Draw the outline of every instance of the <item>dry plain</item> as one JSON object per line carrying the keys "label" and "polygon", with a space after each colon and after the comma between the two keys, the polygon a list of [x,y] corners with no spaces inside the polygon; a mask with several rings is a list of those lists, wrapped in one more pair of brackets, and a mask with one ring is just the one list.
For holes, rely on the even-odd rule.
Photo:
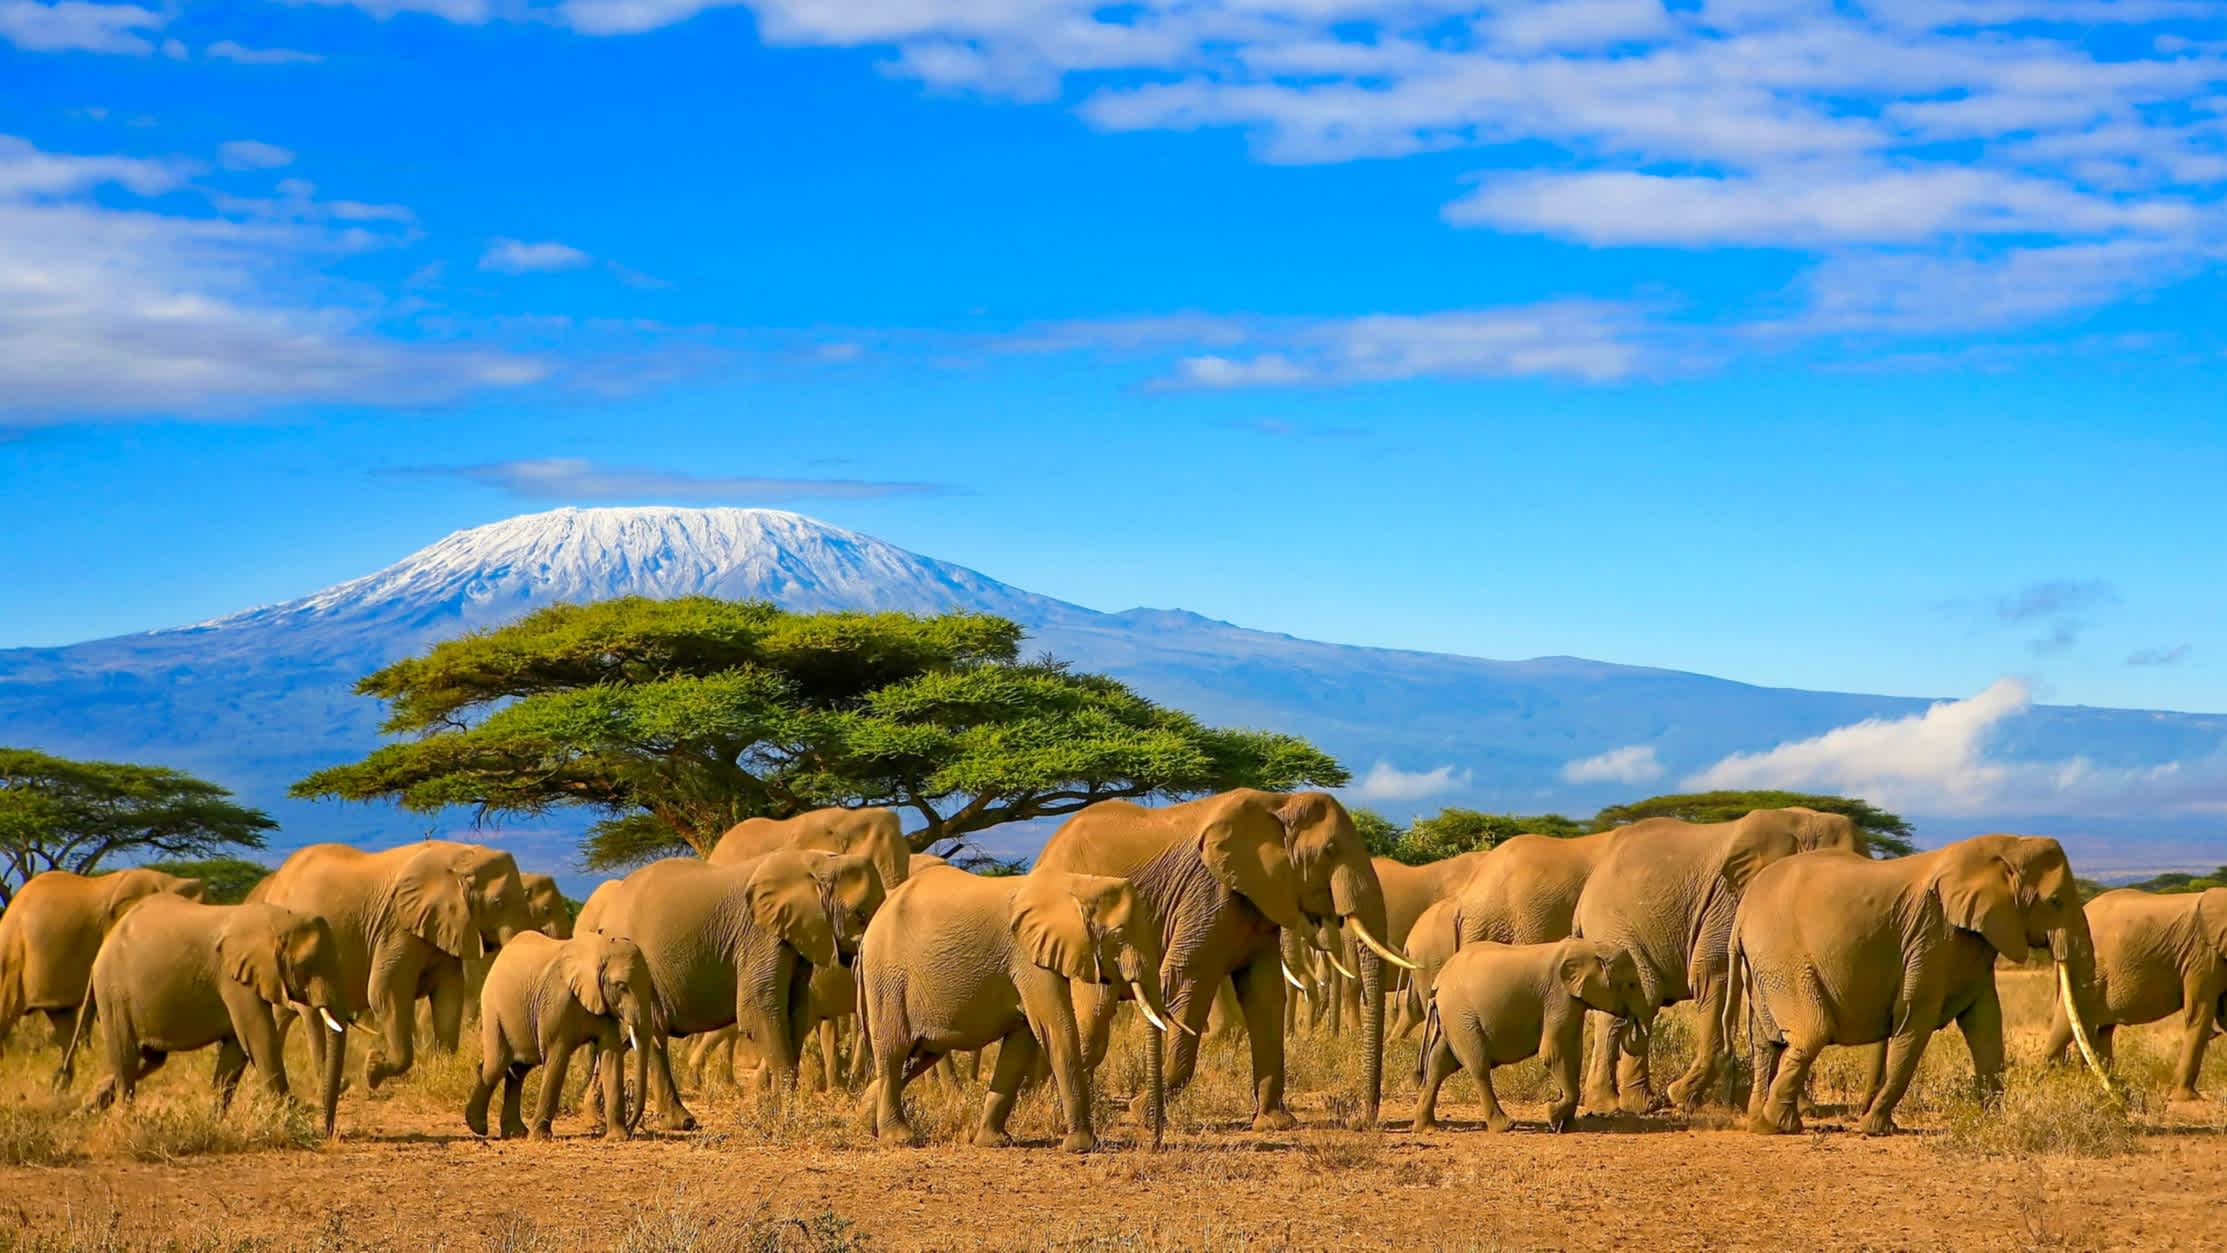
{"label": "dry plain", "polygon": [[[206,1056],[182,1056],[149,1082],[135,1111],[88,1116],[74,1111],[92,1076],[63,1098],[45,1087],[56,1055],[38,1026],[20,1028],[0,1072],[0,1248],[181,1250],[431,1248],[459,1250],[1417,1248],[1470,1249],[1715,1248],[2046,1249],[2227,1247],[2227,1104],[2164,1104],[2171,1025],[2120,1032],[2120,1071],[2131,1093],[2125,1110],[2101,1098],[2083,1073],[2042,1070],[2037,1057],[2050,988],[2047,972],[2004,972],[2015,1059],[2008,1092],[1998,1106],[1971,1100],[1963,1047],[1953,1031],[1937,1036],[1902,1114],[1906,1134],[1871,1140],[1848,1131],[1858,1058],[1831,1054],[1819,1065],[1818,1110],[1805,1134],[1762,1139],[1727,1127],[1727,1112],[1587,1119],[1565,1135],[1542,1129],[1543,1076],[1534,1063],[1498,1072],[1500,1091],[1520,1123],[1505,1136],[1480,1131],[1467,1077],[1447,1085],[1444,1131],[1415,1136],[1403,1129],[1413,1089],[1411,1042],[1390,1048],[1383,1127],[1349,1130],[1358,1065],[1352,1037],[1302,1032],[1290,1044],[1297,1131],[1263,1136],[1247,1130],[1242,1041],[1210,1041],[1199,1081],[1173,1104],[1166,1150],[1147,1153],[1101,1099],[1102,1151],[1078,1158],[1056,1152],[1048,1095],[1029,1093],[1014,1120],[1022,1147],[990,1151],[961,1143],[981,1093],[920,1081],[910,1094],[927,1146],[882,1150],[861,1132],[850,1096],[802,1092],[776,1108],[715,1078],[688,1091],[704,1129],[613,1144],[585,1138],[582,1118],[562,1116],[554,1143],[478,1141],[461,1124],[474,1044],[368,1096],[355,1087],[342,1101],[340,1141],[324,1144],[303,1119],[261,1106],[210,1118]],[[1657,1037],[1658,1074],[1682,1062],[1686,1036],[1674,1012]],[[1128,1091],[1142,1070],[1127,1052],[1111,1059],[1104,1087]],[[2227,1092],[2227,1058],[2206,1066],[2206,1092]]]}

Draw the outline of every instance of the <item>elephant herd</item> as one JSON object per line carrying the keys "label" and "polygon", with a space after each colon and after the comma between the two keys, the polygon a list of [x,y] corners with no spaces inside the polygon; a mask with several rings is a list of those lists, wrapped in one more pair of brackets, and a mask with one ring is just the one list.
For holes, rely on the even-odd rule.
{"label": "elephant herd", "polygon": [[[816,1035],[824,1083],[838,1083],[838,1024],[850,1021],[862,1118],[885,1143],[910,1143],[905,1087],[951,1056],[999,1045],[974,1140],[1000,1145],[1020,1087],[1048,1075],[1071,1152],[1094,1147],[1093,1088],[1124,1001],[1135,1006],[1147,1075],[1129,1110],[1158,1144],[1168,1099],[1191,1081],[1214,1016],[1246,1035],[1255,1130],[1290,1128],[1284,1047],[1303,991],[1356,1017],[1364,1065],[1357,1121],[1377,1126],[1388,1003],[1395,1033],[1421,1033],[1415,1127],[1431,1127],[1442,1082],[1464,1068],[1478,1080],[1488,1128],[1509,1125],[1491,1084],[1492,1068],[1538,1056],[1557,1089],[1547,1113],[1558,1131],[1579,1109],[1694,1108],[1717,1096],[1743,1026],[1753,1070],[1747,1125],[1762,1133],[1796,1129],[1807,1071],[1825,1046],[1873,1046],[1875,1062],[1860,1129],[1885,1134],[1931,1034],[1954,1022],[1984,1087],[1998,1083],[2005,1049],[1994,966],[2046,950],[2058,972],[2051,1056],[2074,1047],[2102,1077],[2116,1027],[2179,1014],[2186,1030],[2175,1086],[2191,1096],[2206,1040],[2227,1010],[2227,889],[2179,898],[2117,890],[2083,905],[2063,849],[2052,839],[1986,835],[1911,856],[1876,861],[1848,818],[1804,809],[1760,810],[1725,824],[1653,819],[1574,840],[1529,835],[1424,867],[1371,857],[1345,808],[1329,794],[1239,790],[1161,808],[1102,801],[1072,815],[1023,876],[983,877],[912,852],[889,810],[830,810],[736,825],[707,857],[663,859],[598,887],[573,920],[554,884],[484,845],[432,841],[370,854],[335,844],[300,849],[236,907],[200,903],[200,883],[138,868],[89,878],[55,871],[31,880],[0,920],[0,1042],[23,1014],[42,1011],[68,1041],[58,1079],[65,1086],[86,1036],[98,1033],[110,1071],[90,1100],[124,1099],[169,1053],[215,1046],[220,1102],[250,1065],[267,1091],[285,1096],[284,1038],[300,1024],[332,1132],[351,1030],[371,1037],[362,1077],[368,1089],[412,1068],[422,1000],[436,1048],[455,1050],[476,980],[482,1050],[464,1121],[483,1136],[500,1086],[499,1135],[548,1136],[571,1057],[586,1051],[592,1121],[614,1139],[633,1133],[654,1105],[659,1129],[695,1127],[674,1078],[670,1041],[693,1036],[698,1064],[722,1046],[747,1056],[755,1085],[785,1090]],[[1657,1012],[1683,1000],[1697,1003],[1695,1058],[1659,1095],[1647,1059]],[[546,1068],[530,1122],[523,1111],[523,1079]]]}

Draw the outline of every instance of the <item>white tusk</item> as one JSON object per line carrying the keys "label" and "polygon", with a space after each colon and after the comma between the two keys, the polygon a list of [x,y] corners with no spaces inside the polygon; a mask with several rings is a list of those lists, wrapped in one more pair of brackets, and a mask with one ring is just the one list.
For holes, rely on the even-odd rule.
{"label": "white tusk", "polygon": [[1155,1013],[1146,997],[1141,983],[1132,983],[1131,987],[1136,999],[1139,1011],[1154,1028],[1164,1033],[1169,1033],[1170,1026]]}
{"label": "white tusk", "polygon": [[2107,1094],[2116,1097],[2118,1093],[2110,1078],[2101,1065],[2090,1040],[2087,1026],[2078,1009],[2068,966],[2061,960],[2056,963],[2060,997],[2076,1044],[2085,1062],[2103,1085]]}
{"label": "white tusk", "polygon": [[345,1034],[345,1028],[333,1015],[328,1008],[319,1007],[318,1012],[326,1026],[335,1034]]}
{"label": "white tusk", "polygon": [[629,1047],[639,1050],[640,1046],[636,1031],[630,1023],[626,1028],[626,1033]]}
{"label": "white tusk", "polygon": [[1307,991],[1307,986],[1298,979],[1289,968],[1288,963],[1280,963],[1283,976],[1291,987],[1303,992]]}
{"label": "white tusk", "polygon": [[1336,954],[1325,947],[1322,951],[1327,962],[1336,970],[1338,974],[1348,979],[1357,979],[1356,975],[1339,961]]}
{"label": "white tusk", "polygon": [[1420,969],[1417,965],[1394,951],[1376,939],[1358,919],[1350,916],[1347,920],[1349,928],[1354,932],[1362,943],[1385,961],[1397,967],[1411,971]]}

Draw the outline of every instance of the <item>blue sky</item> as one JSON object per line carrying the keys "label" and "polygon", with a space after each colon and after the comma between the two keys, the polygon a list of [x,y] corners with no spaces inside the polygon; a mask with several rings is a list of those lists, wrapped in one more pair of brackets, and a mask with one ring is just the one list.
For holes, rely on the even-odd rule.
{"label": "blue sky", "polygon": [[2017,675],[2044,701],[2227,710],[2227,431],[2220,257],[2227,238],[2227,5],[2155,0],[1454,4],[1417,0],[1195,0],[1105,6],[984,0],[581,0],[555,5],[449,0],[170,5],[0,0],[0,527],[11,539],[0,645],[54,643],[201,618],[361,574],[455,528],[562,503],[781,504],[1097,608],[1166,604],[1312,637],[1512,657],[1564,652],[1802,686],[1962,697]]}

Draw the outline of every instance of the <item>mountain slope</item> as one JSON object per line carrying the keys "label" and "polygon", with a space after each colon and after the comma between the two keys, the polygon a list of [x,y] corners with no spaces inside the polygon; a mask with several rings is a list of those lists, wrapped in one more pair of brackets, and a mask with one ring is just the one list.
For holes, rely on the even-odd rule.
{"label": "mountain slope", "polygon": [[[1760,688],[1706,676],[1567,658],[1502,661],[1311,642],[1170,610],[1091,611],[793,513],[756,509],[556,509],[455,533],[386,568],[306,597],[187,626],[57,648],[0,650],[0,739],[69,754],[161,761],[214,778],[281,817],[289,844],[330,838],[385,842],[448,826],[373,806],[308,805],[283,799],[289,781],[377,744],[378,705],[349,691],[361,674],[440,639],[509,621],[541,606],[627,595],[765,598],[793,609],[990,610],[1028,627],[1032,646],[1128,681],[1147,694],[1221,724],[1270,726],[1312,737],[1361,775],[1380,760],[1410,773],[1447,768],[1444,790],[1384,801],[1396,811],[1456,803],[1582,812],[1651,787],[1611,783],[1572,785],[1557,777],[1565,763],[1626,745],[1653,744],[1664,767],[1662,786],[1731,752],[1757,750],[1867,718],[1905,716],[1926,706],[1915,699]],[[2227,718],[2041,707],[2009,729],[2005,748],[2036,759],[2081,758],[2107,766],[2197,759],[2227,738]],[[556,822],[504,834],[545,862],[562,860],[574,823]]]}

